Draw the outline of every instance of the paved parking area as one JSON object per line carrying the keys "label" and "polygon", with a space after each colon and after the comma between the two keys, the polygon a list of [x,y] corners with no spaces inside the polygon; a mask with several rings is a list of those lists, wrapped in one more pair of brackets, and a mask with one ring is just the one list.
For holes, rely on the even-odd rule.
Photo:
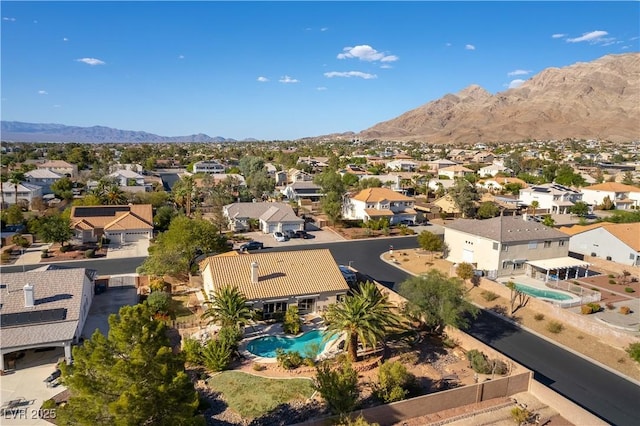
{"label": "paved parking area", "polygon": [[150,243],[150,241],[146,239],[141,239],[135,242],[118,243],[110,242],[106,257],[108,259],[110,259],[140,257],[148,256],[148,250]]}
{"label": "paved parking area", "polygon": [[[272,247],[293,247],[306,245],[328,243],[332,242],[345,241],[345,238],[331,230],[327,228],[319,230],[307,230],[307,232],[315,238],[308,239],[294,238],[284,242],[280,242],[276,241],[272,234],[265,234],[259,231],[257,232],[249,232],[240,234],[249,240],[255,240],[263,243],[265,249]],[[242,243],[238,243],[233,247],[237,250]]]}
{"label": "paved parking area", "polygon": [[127,286],[119,288],[110,288],[103,293],[94,295],[89,313],[83,329],[82,336],[88,340],[97,328],[102,334],[106,335],[109,329],[108,320],[109,316],[118,312],[121,307],[127,305],[135,305],[138,301],[136,288],[131,286]]}

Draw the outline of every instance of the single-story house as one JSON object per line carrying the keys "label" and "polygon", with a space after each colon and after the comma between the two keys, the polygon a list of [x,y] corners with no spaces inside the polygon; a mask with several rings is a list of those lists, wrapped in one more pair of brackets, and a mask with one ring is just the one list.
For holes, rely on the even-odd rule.
{"label": "single-story house", "polygon": [[[475,265],[476,269],[487,271],[489,276],[496,277],[525,272],[525,264],[535,261],[551,259],[567,259],[569,251],[569,236],[555,229],[529,219],[527,215],[521,216],[500,216],[486,220],[468,219],[457,219],[445,227],[444,240],[448,248],[448,260],[455,263],[465,262]],[[565,264],[573,266],[573,262],[567,261]],[[536,271],[526,270],[533,273]]]}
{"label": "single-story house", "polygon": [[76,238],[82,242],[97,242],[102,236],[121,243],[153,238],[153,220],[152,207],[149,203],[140,205],[98,206],[73,206],[70,214],[71,225],[75,232]]}
{"label": "single-story house", "polygon": [[258,219],[260,228],[264,233],[271,233],[276,231],[295,230],[304,230],[304,220],[296,216],[291,206],[285,203],[269,202],[242,202],[225,205],[223,208],[223,215],[229,220],[229,230],[236,232],[248,231],[250,227],[248,222],[252,219]]}
{"label": "single-story house", "polygon": [[640,223],[618,223],[600,222],[583,226],[579,225],[568,226],[559,228],[560,231],[570,236],[569,249],[572,252],[588,256],[597,257],[619,263],[625,265],[640,266]]}
{"label": "single-story house", "polygon": [[324,311],[331,304],[335,303],[349,291],[349,286],[334,259],[328,249],[317,249],[313,250],[305,250],[303,256],[297,251],[275,252],[265,252],[246,254],[219,255],[206,258],[200,264],[200,268],[205,292],[211,296],[226,286],[235,287],[244,294],[253,309],[261,310],[264,318],[269,318],[278,312],[285,312],[289,306],[297,306],[301,314]]}
{"label": "single-story house", "polygon": [[11,366],[12,359],[10,354],[31,349],[51,347],[64,347],[65,357],[69,364],[72,360],[71,345],[79,341],[93,299],[96,271],[83,268],[64,268],[51,265],[25,272],[3,273],[0,294],[2,302],[0,309],[1,316],[0,327],[0,370],[4,371]]}

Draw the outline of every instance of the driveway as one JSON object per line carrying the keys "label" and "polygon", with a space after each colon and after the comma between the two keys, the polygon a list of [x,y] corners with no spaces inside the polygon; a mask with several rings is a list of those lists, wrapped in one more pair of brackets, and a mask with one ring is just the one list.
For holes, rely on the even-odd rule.
{"label": "driveway", "polygon": [[[318,244],[334,242],[345,241],[345,238],[331,230],[327,228],[323,229],[317,230],[307,230],[308,233],[314,237],[309,239],[294,238],[284,242],[280,242],[276,241],[272,234],[265,234],[259,231],[255,232],[249,232],[240,234],[249,240],[253,240],[261,242],[264,244],[264,248],[279,247],[293,247]],[[235,245],[233,249],[238,249],[240,245],[244,243],[244,241]]]}
{"label": "driveway", "polygon": [[150,241],[146,239],[141,239],[134,242],[119,243],[115,242],[111,242],[108,248],[106,258],[109,259],[117,259],[148,256],[148,250],[150,243]]}

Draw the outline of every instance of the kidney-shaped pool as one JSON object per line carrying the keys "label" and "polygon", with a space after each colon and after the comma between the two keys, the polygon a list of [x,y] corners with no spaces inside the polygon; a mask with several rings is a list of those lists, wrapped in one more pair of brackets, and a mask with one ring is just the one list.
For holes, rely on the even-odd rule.
{"label": "kidney-shaped pool", "polygon": [[319,330],[313,330],[296,337],[276,336],[267,336],[254,339],[248,342],[246,347],[249,352],[259,357],[272,358],[276,358],[276,351],[279,347],[285,351],[296,351],[304,356],[305,349],[310,345],[317,344],[318,354],[322,352],[328,343],[336,339],[338,335],[334,335],[326,341],[323,341],[324,336],[324,332]]}

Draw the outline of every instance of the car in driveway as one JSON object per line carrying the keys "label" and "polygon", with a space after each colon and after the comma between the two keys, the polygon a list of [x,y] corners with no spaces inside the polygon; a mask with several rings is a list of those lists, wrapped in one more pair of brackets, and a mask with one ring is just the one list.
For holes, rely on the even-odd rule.
{"label": "car in driveway", "polygon": [[283,231],[283,233],[285,236],[285,237],[290,239],[293,238],[298,238],[297,231],[291,230],[287,230]]}
{"label": "car in driveway", "polygon": [[248,242],[243,244],[239,247],[240,251],[259,250],[263,249],[265,245],[261,242],[255,241],[250,241]]}
{"label": "car in driveway", "polygon": [[316,238],[311,234],[310,234],[303,230],[297,230],[299,231],[295,231],[296,238],[309,239]]}
{"label": "car in driveway", "polygon": [[279,231],[277,231],[273,233],[274,239],[279,242],[283,242],[287,241],[287,237],[281,232]]}

